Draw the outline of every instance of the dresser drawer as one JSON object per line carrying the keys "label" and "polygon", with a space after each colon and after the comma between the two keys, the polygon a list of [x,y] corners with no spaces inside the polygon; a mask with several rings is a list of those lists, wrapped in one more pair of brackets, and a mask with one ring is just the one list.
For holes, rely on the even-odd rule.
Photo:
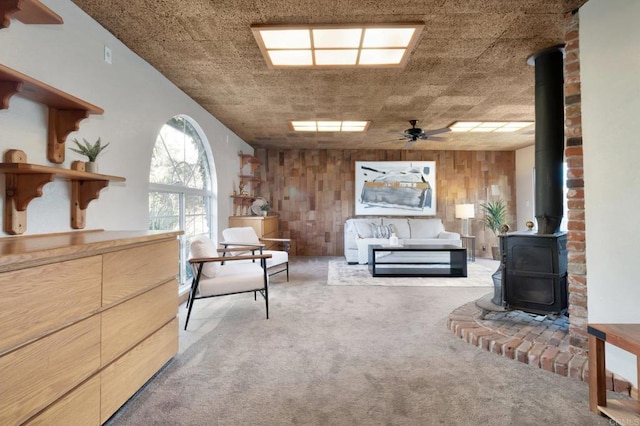
{"label": "dresser drawer", "polygon": [[263,237],[269,237],[276,238],[278,231],[278,216],[268,216],[264,218],[263,225]]}
{"label": "dresser drawer", "polygon": [[26,423],[26,425],[33,426],[40,425],[44,426],[49,425],[80,425],[85,426],[100,425],[100,376],[97,374],[79,387],[53,404],[40,414]]}
{"label": "dresser drawer", "polygon": [[40,410],[53,402],[98,371],[100,366],[100,316],[96,315],[34,342],[0,358],[0,409],[0,424],[14,424],[23,422]]}
{"label": "dresser drawer", "polygon": [[177,280],[175,279],[103,312],[102,317],[102,366],[106,365],[118,356],[137,344],[164,325],[177,315],[178,303],[178,289]]}
{"label": "dresser drawer", "polygon": [[103,288],[102,305],[106,306],[117,302],[131,295],[176,277],[178,270],[178,240],[173,240],[165,242],[152,244],[110,253],[103,255]]}
{"label": "dresser drawer", "polygon": [[94,256],[87,258],[79,259],[8,272],[0,273],[0,354],[21,343],[44,335],[48,332],[69,324],[76,320],[98,311],[100,307],[102,260],[101,256]]}
{"label": "dresser drawer", "polygon": [[178,322],[176,318],[104,369],[101,373],[101,422],[104,422],[143,385],[169,360],[178,352]]}

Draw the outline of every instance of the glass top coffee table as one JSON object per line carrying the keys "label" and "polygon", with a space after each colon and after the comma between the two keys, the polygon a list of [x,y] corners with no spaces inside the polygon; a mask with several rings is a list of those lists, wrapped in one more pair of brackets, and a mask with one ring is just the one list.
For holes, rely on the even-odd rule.
{"label": "glass top coffee table", "polygon": [[450,245],[409,245],[396,246],[386,245],[369,245],[368,256],[368,268],[373,277],[467,277],[467,257],[466,248]]}

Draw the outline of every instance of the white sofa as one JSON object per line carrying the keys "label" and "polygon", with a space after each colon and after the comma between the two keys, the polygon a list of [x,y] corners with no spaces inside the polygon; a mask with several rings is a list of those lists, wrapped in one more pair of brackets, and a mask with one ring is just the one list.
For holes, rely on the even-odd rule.
{"label": "white sofa", "polygon": [[368,264],[368,245],[373,244],[389,244],[389,237],[381,237],[382,230],[390,225],[395,232],[400,244],[430,244],[439,245],[446,244],[461,247],[462,244],[459,233],[445,231],[442,220],[438,218],[409,218],[387,217],[377,217],[373,218],[351,218],[346,220],[344,230],[344,248],[346,260],[350,264]]}

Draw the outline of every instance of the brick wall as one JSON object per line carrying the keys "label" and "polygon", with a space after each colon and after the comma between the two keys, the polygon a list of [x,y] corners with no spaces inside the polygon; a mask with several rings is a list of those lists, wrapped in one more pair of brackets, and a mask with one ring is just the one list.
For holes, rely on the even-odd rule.
{"label": "brick wall", "polygon": [[566,131],[565,156],[567,164],[568,213],[568,275],[570,323],[569,327],[570,343],[576,351],[584,351],[587,347],[587,275],[585,253],[586,245],[585,230],[583,160],[581,113],[581,92],[579,50],[579,16],[578,11],[566,13],[565,19],[565,31],[566,55],[564,67],[565,79],[565,109]]}

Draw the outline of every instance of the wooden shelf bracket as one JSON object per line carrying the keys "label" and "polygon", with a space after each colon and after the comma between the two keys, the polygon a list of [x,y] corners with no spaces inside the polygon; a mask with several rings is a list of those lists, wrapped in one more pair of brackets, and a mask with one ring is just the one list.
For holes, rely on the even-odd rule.
{"label": "wooden shelf bracket", "polygon": [[72,181],[72,198],[71,221],[71,225],[73,229],[83,229],[86,225],[86,209],[91,201],[99,198],[99,194],[102,189],[108,186],[109,181],[105,180],[97,180],[93,181]]}
{"label": "wooden shelf bracket", "polygon": [[81,120],[88,118],[89,114],[88,110],[60,110],[49,106],[47,153],[47,157],[49,161],[59,164],[65,161],[65,142],[67,137],[70,133],[79,129],[79,125]]}
{"label": "wooden shelf bracket", "polygon": [[60,16],[47,7],[38,0],[2,0],[0,3],[0,28],[5,28],[9,26],[13,17],[25,24],[62,24],[63,20]]}
{"label": "wooden shelf bracket", "polygon": [[[4,220],[4,231],[12,235],[21,234],[26,231],[27,219],[27,207],[31,200],[41,196],[44,185],[54,180],[54,173],[38,173],[36,174],[7,174],[5,187]],[[15,150],[8,150],[4,156],[4,161],[10,163],[26,163],[26,156],[23,151]]]}

